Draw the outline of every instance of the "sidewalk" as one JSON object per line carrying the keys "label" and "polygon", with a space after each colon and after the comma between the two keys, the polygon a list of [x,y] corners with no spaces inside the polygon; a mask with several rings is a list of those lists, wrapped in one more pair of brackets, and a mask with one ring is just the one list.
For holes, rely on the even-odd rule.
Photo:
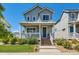
{"label": "sidewalk", "polygon": [[39,52],[32,52],[26,53],[28,52],[22,53],[0,53],[0,55],[79,55],[79,52],[61,52],[61,51],[56,48],[58,47],[52,46],[42,46],[38,47],[40,48]]}

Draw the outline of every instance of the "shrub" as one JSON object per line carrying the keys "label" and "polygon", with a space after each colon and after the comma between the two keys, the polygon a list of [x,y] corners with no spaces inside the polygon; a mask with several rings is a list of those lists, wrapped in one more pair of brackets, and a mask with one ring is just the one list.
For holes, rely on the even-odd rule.
{"label": "shrub", "polygon": [[38,42],[37,38],[33,37],[29,38],[23,39],[21,39],[18,40],[18,42],[20,45],[25,44],[38,44]]}
{"label": "shrub", "polygon": [[23,44],[27,44],[27,39],[19,39],[18,43],[21,45]]}
{"label": "shrub", "polygon": [[11,44],[16,44],[17,39],[15,38],[13,38],[10,40]]}
{"label": "shrub", "polygon": [[8,44],[9,40],[10,39],[4,39],[1,41],[5,44]]}
{"label": "shrub", "polygon": [[79,44],[77,44],[74,49],[78,51],[79,51]]}
{"label": "shrub", "polygon": [[72,44],[68,41],[64,41],[63,46],[64,48],[68,49],[72,49]]}
{"label": "shrub", "polygon": [[33,37],[31,38],[26,39],[28,40],[28,42],[27,40],[28,44],[38,44],[38,42],[37,38]]}
{"label": "shrub", "polygon": [[72,43],[75,44],[79,43],[76,39],[72,39]]}
{"label": "shrub", "polygon": [[63,44],[64,40],[65,39],[57,39],[53,42],[56,42],[56,44],[61,46]]}

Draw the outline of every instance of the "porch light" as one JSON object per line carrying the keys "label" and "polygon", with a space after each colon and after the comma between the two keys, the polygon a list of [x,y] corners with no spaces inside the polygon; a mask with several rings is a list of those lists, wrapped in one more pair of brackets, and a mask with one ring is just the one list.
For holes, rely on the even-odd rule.
{"label": "porch light", "polygon": [[62,31],[65,31],[65,28],[63,28]]}

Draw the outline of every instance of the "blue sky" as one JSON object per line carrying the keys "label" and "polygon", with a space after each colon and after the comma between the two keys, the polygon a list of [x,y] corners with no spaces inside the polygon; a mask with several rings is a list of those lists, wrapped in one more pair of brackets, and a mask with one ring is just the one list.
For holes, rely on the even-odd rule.
{"label": "blue sky", "polygon": [[[32,3],[4,3],[1,5],[3,5],[5,9],[4,13],[3,13],[5,18],[11,25],[12,26],[12,30],[10,31],[15,31],[19,30],[19,22],[24,21],[24,18],[23,13],[29,9],[33,7],[32,6],[36,5]],[[63,3],[49,3],[51,4],[45,3],[41,3],[43,4],[38,4],[43,7],[47,7],[54,10],[54,14],[52,15],[53,19],[52,17],[53,21],[57,22],[55,21],[59,20],[60,17],[63,10],[68,9],[79,9],[79,4]]]}

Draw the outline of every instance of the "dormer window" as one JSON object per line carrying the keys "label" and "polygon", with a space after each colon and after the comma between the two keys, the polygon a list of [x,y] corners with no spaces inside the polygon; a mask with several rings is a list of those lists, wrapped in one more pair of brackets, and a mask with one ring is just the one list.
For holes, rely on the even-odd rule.
{"label": "dormer window", "polygon": [[33,21],[37,20],[36,19],[35,15],[34,17],[33,15]]}
{"label": "dormer window", "polygon": [[78,15],[77,13],[69,13],[69,19],[72,21],[76,20]]}
{"label": "dormer window", "polygon": [[30,20],[28,16],[27,18],[28,22]]}
{"label": "dormer window", "polygon": [[43,20],[49,20],[49,15],[43,15]]}

